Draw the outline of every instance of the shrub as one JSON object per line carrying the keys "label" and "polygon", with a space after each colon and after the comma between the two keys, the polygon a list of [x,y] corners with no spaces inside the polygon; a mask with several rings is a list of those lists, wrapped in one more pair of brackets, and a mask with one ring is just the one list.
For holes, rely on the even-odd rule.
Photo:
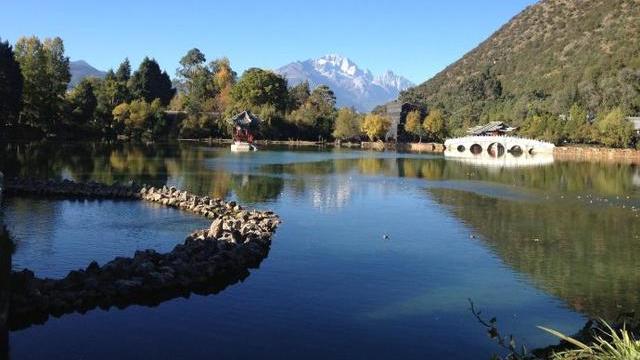
{"label": "shrub", "polygon": [[612,110],[601,119],[597,120],[597,127],[599,136],[598,140],[601,144],[612,147],[625,147],[629,145],[633,136],[633,126],[626,118],[621,108],[617,107]]}
{"label": "shrub", "polygon": [[165,118],[163,108],[159,99],[155,99],[153,102],[149,103],[141,99],[132,101],[130,104],[124,103],[116,106],[112,112],[112,114],[117,123],[119,130],[131,136],[137,137],[146,132],[156,135],[161,135],[166,133],[167,126],[167,122]]}

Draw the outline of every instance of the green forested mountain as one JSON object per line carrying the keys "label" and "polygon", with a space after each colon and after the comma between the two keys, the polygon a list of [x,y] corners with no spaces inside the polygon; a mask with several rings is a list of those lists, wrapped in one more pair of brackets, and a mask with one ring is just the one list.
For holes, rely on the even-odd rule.
{"label": "green forested mountain", "polygon": [[594,114],[602,113],[619,106],[626,115],[640,114],[640,0],[543,0],[521,12],[476,48],[426,82],[401,94],[400,99],[442,108],[448,116],[448,125],[453,130],[490,120],[506,120],[517,125],[525,125],[536,113],[567,114],[574,103]]}

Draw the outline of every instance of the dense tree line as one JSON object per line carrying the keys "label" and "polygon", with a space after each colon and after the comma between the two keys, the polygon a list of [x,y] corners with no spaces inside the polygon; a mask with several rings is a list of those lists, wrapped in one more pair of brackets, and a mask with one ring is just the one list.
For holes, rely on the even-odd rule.
{"label": "dense tree line", "polygon": [[[169,76],[161,70],[157,62],[146,57],[132,75],[129,61],[125,59],[116,71],[109,70],[104,79],[86,78],[68,92],[67,87],[70,79],[69,60],[64,54],[64,45],[60,38],[41,40],[35,37],[18,39],[13,53],[7,43],[3,43],[1,57],[3,62],[0,67],[3,73],[19,75],[1,76],[3,88],[9,88],[13,98],[3,95],[1,104],[14,111],[3,111],[3,125],[25,125],[43,130],[45,133],[70,136],[83,136],[87,135],[108,136],[123,134],[139,136],[146,133],[155,136],[167,133],[163,110],[175,94]],[[15,57],[15,64],[10,66],[12,57]],[[23,85],[16,79],[22,79]]]}
{"label": "dense tree line", "polygon": [[115,70],[110,69],[102,79],[90,77],[81,80],[73,89],[67,90],[70,78],[68,57],[64,53],[64,45],[60,38],[41,40],[35,37],[20,38],[13,49],[8,42],[0,42],[0,110],[2,125],[7,127],[26,126],[50,135],[85,137],[112,137],[118,135],[153,138],[168,136],[192,138],[229,136],[231,130],[225,120],[244,110],[249,110],[264,120],[260,131],[261,135],[268,138],[322,140],[330,139],[335,135],[341,138],[355,138],[361,136],[360,115],[349,109],[342,110],[337,129],[338,112],[333,91],[325,85],[312,90],[307,82],[290,87],[282,76],[270,71],[257,68],[248,69],[239,78],[227,58],[216,59],[208,63],[204,54],[198,49],[191,49],[182,57],[174,82],[153,58],[145,57],[134,72],[127,58]]}
{"label": "dense tree line", "polygon": [[[552,110],[539,101],[547,96],[541,92],[535,92],[519,111],[514,112],[512,106],[513,95],[502,93],[500,82],[491,72],[486,71],[480,75],[470,77],[454,92],[448,94],[446,100],[438,100],[433,103],[442,109],[440,113],[444,118],[446,127],[450,128],[451,135],[458,136],[463,135],[469,127],[491,121],[503,121],[520,128],[518,135],[544,140],[557,144],[571,143],[576,144],[593,144],[614,147],[630,147],[637,146],[632,124],[625,118],[637,114],[636,110],[623,104],[625,96],[621,96],[618,102],[610,101],[611,106],[600,106],[598,112],[588,106],[578,97],[569,103]],[[419,126],[415,119],[408,117],[406,131],[419,137],[424,136],[424,128]],[[414,102],[428,106],[432,103],[413,98]],[[640,76],[635,82],[640,90]],[[403,99],[408,100],[408,94],[404,94]],[[640,100],[640,91],[637,96]]]}
{"label": "dense tree line", "polygon": [[6,126],[24,125],[42,130],[46,134],[81,137],[90,136],[109,137],[123,134],[132,138],[174,136],[192,138],[229,136],[231,130],[225,120],[244,110],[249,110],[264,120],[259,130],[260,136],[272,139],[328,140],[333,139],[354,140],[366,136],[373,140],[382,139],[389,126],[388,117],[377,114],[361,115],[351,108],[336,109],[336,96],[329,87],[322,85],[313,89],[305,82],[289,87],[285,78],[269,70],[250,68],[239,77],[226,58],[216,59],[208,63],[204,54],[198,49],[191,49],[182,57],[174,82],[153,58],[144,58],[135,72],[126,58],[115,70],[110,69],[102,79],[89,77],[82,80],[72,89],[66,91],[70,78],[68,57],[64,55],[64,45],[60,38],[41,40],[35,37],[19,39],[14,49],[6,42],[0,44],[0,81],[2,124]]}
{"label": "dense tree line", "polygon": [[135,72],[131,73],[131,65],[127,59],[115,71],[109,70],[104,79],[86,78],[68,92],[67,87],[70,80],[69,59],[65,54],[63,41],[59,38],[40,40],[35,36],[18,39],[14,49],[6,42],[0,44],[0,110],[2,125],[9,127],[27,127],[40,130],[46,134],[64,136],[113,136],[121,134],[140,136],[144,135],[157,136],[167,134],[167,122],[163,111],[176,93],[167,72],[162,72],[156,60],[145,58]]}
{"label": "dense tree line", "polygon": [[[120,135],[136,138],[180,137],[185,138],[228,137],[232,131],[225,120],[244,110],[249,110],[264,120],[259,131],[259,137],[271,139],[337,140],[383,140],[390,127],[390,120],[382,107],[369,114],[359,114],[352,109],[336,109],[336,96],[329,87],[322,85],[312,89],[307,81],[290,87],[284,77],[269,70],[250,68],[239,77],[226,57],[207,62],[205,55],[198,49],[191,49],[182,58],[173,81],[154,59],[145,57],[134,72],[127,58],[114,70],[109,70],[103,79],[85,78],[72,89],[66,90],[70,79],[69,61],[64,52],[64,44],[60,38],[41,40],[35,37],[20,38],[13,48],[8,42],[0,42],[0,121],[3,126],[36,128],[47,134],[81,137],[112,137]],[[447,136],[460,134],[474,123],[474,107],[480,107],[485,114],[476,121],[504,120],[520,127],[520,134],[557,143],[590,143],[616,147],[634,146],[633,128],[627,120],[629,106],[606,107],[596,114],[580,101],[575,101],[561,114],[530,105],[523,118],[512,123],[504,108],[495,104],[509,97],[495,73],[489,69],[465,79],[453,98],[460,100],[460,108],[454,112],[447,104],[435,103],[425,117],[420,112],[409,112],[401,130],[417,141],[443,141]]]}
{"label": "dense tree line", "polygon": [[598,144],[610,147],[616,147],[620,148],[637,146],[632,123],[627,120],[627,116],[621,107],[615,107],[610,110],[601,112],[596,115],[588,112],[585,108],[578,104],[573,104],[567,114],[559,116],[548,112],[537,112],[528,117],[526,122],[519,131],[520,135],[544,140],[557,144],[567,143],[582,144]]}

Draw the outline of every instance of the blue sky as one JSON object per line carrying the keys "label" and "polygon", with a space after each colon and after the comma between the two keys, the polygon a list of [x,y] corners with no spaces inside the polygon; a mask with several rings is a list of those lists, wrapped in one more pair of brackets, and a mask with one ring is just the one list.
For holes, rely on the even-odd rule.
{"label": "blue sky", "polygon": [[488,0],[484,1],[462,0],[435,1],[405,0],[334,0],[312,1],[296,0],[213,1],[115,0],[111,1],[73,0],[2,0],[0,15],[0,37],[13,43],[21,36],[34,35],[41,37],[59,36],[63,38],[68,56],[73,60],[83,59],[102,70],[117,66],[124,57],[129,57],[135,69],[144,56],[154,57],[173,77],[181,56],[194,46],[203,51],[209,60],[223,56],[228,56],[235,70],[239,72],[253,66],[273,69],[291,62],[333,53],[345,55],[362,67],[377,73],[390,69],[417,83],[424,81],[473,48],[534,0]]}

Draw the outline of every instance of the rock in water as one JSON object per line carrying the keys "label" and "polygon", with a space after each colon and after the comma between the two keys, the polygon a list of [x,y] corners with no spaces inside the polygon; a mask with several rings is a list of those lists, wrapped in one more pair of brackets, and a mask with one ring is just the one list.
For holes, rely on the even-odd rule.
{"label": "rock in water", "polygon": [[217,239],[222,235],[223,231],[223,222],[221,218],[217,218],[219,219],[214,220],[209,229],[208,233],[208,237]]}

